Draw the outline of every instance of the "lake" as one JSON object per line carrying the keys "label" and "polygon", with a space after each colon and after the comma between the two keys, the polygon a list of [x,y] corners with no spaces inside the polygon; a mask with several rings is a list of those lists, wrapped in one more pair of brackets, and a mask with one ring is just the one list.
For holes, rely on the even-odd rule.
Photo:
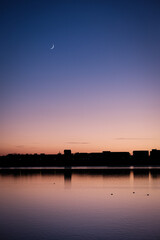
{"label": "lake", "polygon": [[66,239],[71,240],[100,239],[113,239],[120,240],[136,239],[143,240],[160,239],[160,169],[139,168],[135,169],[94,169],[96,168],[88,169],[53,169],[12,169],[0,170],[0,235],[2,240],[8,240],[13,239],[17,240],[42,239],[53,240]]}

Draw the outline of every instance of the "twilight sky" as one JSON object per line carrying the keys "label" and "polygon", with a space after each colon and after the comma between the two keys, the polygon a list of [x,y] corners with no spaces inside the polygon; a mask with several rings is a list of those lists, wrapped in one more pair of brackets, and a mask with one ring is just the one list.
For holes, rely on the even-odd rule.
{"label": "twilight sky", "polygon": [[[51,1],[43,0],[2,0],[0,4],[0,19],[1,33],[0,46],[1,50],[0,61],[0,155],[11,153],[55,153],[62,152],[66,148],[72,149],[72,152],[93,152],[107,150],[115,151],[150,150],[154,148],[160,149],[160,0],[154,0],[56,0]],[[53,43],[56,47],[51,50]]]}

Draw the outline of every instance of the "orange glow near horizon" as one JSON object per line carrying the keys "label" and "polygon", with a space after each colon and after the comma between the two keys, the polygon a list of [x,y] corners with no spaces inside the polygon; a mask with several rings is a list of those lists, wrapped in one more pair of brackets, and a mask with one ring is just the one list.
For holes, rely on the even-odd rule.
{"label": "orange glow near horizon", "polygon": [[104,142],[97,144],[93,142],[93,143],[82,143],[75,142],[71,143],[67,142],[63,144],[59,143],[51,144],[47,143],[47,142],[41,145],[39,145],[36,143],[32,145],[26,142],[25,145],[18,145],[16,146],[9,144],[5,146],[2,144],[0,148],[0,155],[14,154],[32,154],[36,153],[39,154],[43,153],[48,154],[52,154],[63,153],[64,149],[71,149],[72,153],[81,152],[100,152],[104,151],[121,152],[129,152],[132,154],[133,150],[146,150],[150,151],[153,149],[158,149],[160,148],[156,141],[151,139],[143,140],[126,140],[128,139],[120,140],[111,139],[106,141],[106,145]]}
{"label": "orange glow near horizon", "polygon": [[91,152],[114,151],[127,151],[131,153],[134,150],[143,150],[160,149],[160,131],[158,119],[160,118],[159,113],[150,116],[146,109],[144,113],[139,113],[137,118],[137,111],[129,110],[126,109],[127,114],[119,113],[115,110],[113,113],[109,108],[107,113],[99,110],[97,113],[90,109],[90,113],[82,115],[81,111],[75,114],[75,110],[70,111],[66,114],[61,112],[55,116],[54,113],[49,113],[50,115],[43,116],[43,112],[39,111],[35,113],[23,112],[21,116],[11,115],[1,126],[0,155],[5,155],[9,153],[19,153],[23,154],[30,153],[37,153],[56,154],[59,152],[63,153],[63,149],[71,149],[73,153],[78,152]]}

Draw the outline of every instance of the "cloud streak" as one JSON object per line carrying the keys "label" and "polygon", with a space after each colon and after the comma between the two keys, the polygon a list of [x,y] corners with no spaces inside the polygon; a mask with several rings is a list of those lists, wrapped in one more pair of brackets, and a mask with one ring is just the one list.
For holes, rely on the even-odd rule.
{"label": "cloud streak", "polygon": [[121,137],[119,138],[113,138],[116,140],[150,140],[154,138],[125,138]]}
{"label": "cloud streak", "polygon": [[17,145],[16,148],[24,148],[26,146],[22,145]]}
{"label": "cloud streak", "polygon": [[81,144],[82,145],[89,144],[89,142],[80,142],[73,141],[69,142],[65,142],[68,144],[76,144],[80,145]]}

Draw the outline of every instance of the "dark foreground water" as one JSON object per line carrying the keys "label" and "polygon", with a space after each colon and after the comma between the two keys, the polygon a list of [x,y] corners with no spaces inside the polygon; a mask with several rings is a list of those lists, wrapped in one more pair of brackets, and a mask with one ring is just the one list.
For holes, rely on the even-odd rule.
{"label": "dark foreground water", "polygon": [[50,240],[63,239],[73,240],[88,239],[117,239],[128,240],[128,239],[151,240],[160,239],[160,170],[139,169],[133,170],[128,169],[122,170],[106,170],[57,170],[53,169],[49,170],[22,170],[0,170],[0,237],[2,240],[9,239],[15,240],[44,239]]}

